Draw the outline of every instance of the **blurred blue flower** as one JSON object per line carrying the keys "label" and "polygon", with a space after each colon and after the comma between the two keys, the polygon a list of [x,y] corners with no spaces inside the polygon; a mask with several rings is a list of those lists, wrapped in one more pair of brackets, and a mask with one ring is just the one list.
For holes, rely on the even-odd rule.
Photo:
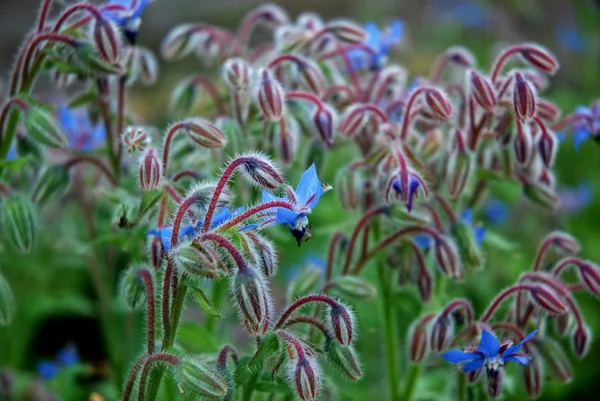
{"label": "blurred blue flower", "polygon": [[433,4],[442,19],[455,20],[464,26],[477,29],[484,28],[488,25],[490,18],[489,10],[482,4],[474,0],[438,0]]}
{"label": "blurred blue flower", "polygon": [[79,361],[79,354],[77,349],[74,345],[70,344],[58,351],[56,358],[58,363],[63,367],[70,367],[76,365]]}
{"label": "blurred blue flower", "polygon": [[586,47],[586,39],[579,29],[573,26],[562,26],[555,29],[555,36],[556,40],[561,47],[572,52],[580,53],[585,51]]}
{"label": "blurred blue flower", "polygon": [[467,208],[463,210],[460,216],[460,221],[471,226],[473,231],[474,237],[477,243],[480,247],[483,242],[486,232],[486,228],[480,225],[473,224],[473,217],[471,208]]}
{"label": "blurred blue flower", "polygon": [[586,207],[593,199],[593,190],[590,184],[586,182],[581,184],[575,188],[562,188],[558,189],[557,194],[560,200],[561,210],[567,213],[575,213],[580,211]]}
{"label": "blurred blue flower", "polygon": [[501,344],[493,334],[483,329],[480,343],[477,349],[463,351],[455,349],[448,351],[441,355],[445,359],[450,362],[456,364],[462,363],[462,372],[467,373],[486,367],[488,374],[496,372],[502,366],[507,362],[516,362],[523,365],[527,365],[530,360],[529,356],[520,352],[521,346],[532,338],[538,330],[535,330],[528,335],[519,343],[515,345],[508,343]]}
{"label": "blurred blue flower", "polygon": [[314,162],[302,175],[296,188],[293,192],[293,199],[286,197],[280,198],[266,191],[262,191],[262,203],[277,200],[284,200],[294,205],[294,210],[283,208],[275,208],[275,217],[270,224],[283,224],[291,230],[292,234],[296,239],[299,247],[307,231],[308,221],[307,217],[318,203],[321,197],[325,191],[321,182],[318,177]]}
{"label": "blurred blue flower", "polygon": [[57,376],[61,367],[57,363],[50,361],[39,361],[36,368],[38,374],[42,379],[46,380],[50,380]]}
{"label": "blurred blue flower", "polygon": [[90,151],[96,149],[104,144],[106,140],[106,133],[104,125],[100,122],[93,126],[87,113],[84,109],[71,109],[64,105],[58,107],[58,121],[68,138],[70,148],[83,151]]}
{"label": "blurred blue flower", "polygon": [[363,27],[367,34],[365,44],[373,49],[375,53],[373,54],[368,53],[361,49],[351,49],[348,53],[354,69],[360,69],[369,68],[373,70],[378,70],[383,66],[391,49],[396,43],[400,41],[403,33],[403,24],[401,20],[396,19],[383,31],[372,21],[367,22]]}
{"label": "blurred blue flower", "polygon": [[488,221],[494,224],[500,224],[506,221],[509,217],[510,211],[507,205],[501,201],[497,199],[492,199],[487,202],[483,208],[486,217]]}
{"label": "blurred blue flower", "polygon": [[131,43],[134,43],[138,33],[141,22],[141,15],[145,8],[153,0],[110,0],[106,6],[122,6],[125,10],[105,10],[103,14],[120,26],[124,33]]}
{"label": "blurred blue flower", "polygon": [[12,160],[18,157],[18,156],[14,142],[9,149],[7,154],[6,156],[6,160]]}
{"label": "blurred blue flower", "polygon": [[[572,126],[573,130],[573,134],[574,148],[578,151],[584,141],[591,137],[596,137],[600,131],[600,101],[595,101],[592,107],[582,106],[578,106],[575,111],[575,113],[586,118],[581,118],[575,121]],[[563,133],[562,136],[561,140],[565,138]]]}
{"label": "blurred blue flower", "polygon": [[326,267],[326,262],[324,258],[320,255],[315,253],[310,253],[304,258],[301,264],[291,266],[286,272],[286,278],[290,281],[294,279],[300,272],[303,268],[310,265],[316,268],[321,271],[324,276]]}

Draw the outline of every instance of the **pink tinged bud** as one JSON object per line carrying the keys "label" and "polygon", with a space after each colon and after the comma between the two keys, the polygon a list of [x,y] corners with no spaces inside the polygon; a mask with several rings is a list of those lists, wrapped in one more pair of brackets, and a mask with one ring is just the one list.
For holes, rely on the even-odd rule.
{"label": "pink tinged bud", "polygon": [[448,176],[447,181],[448,187],[448,191],[451,197],[458,198],[464,190],[471,176],[473,160],[470,153],[466,151],[465,152],[453,151],[450,155],[448,162]]}
{"label": "pink tinged bud", "polygon": [[439,90],[434,88],[430,88],[425,93],[425,101],[429,111],[435,119],[445,122],[449,122],[451,118],[452,114],[452,107],[446,95]]}
{"label": "pink tinged bud", "polygon": [[516,161],[522,166],[527,166],[531,158],[532,154],[532,140],[530,132],[524,128],[520,122],[517,122],[518,126],[518,130],[517,134],[513,140],[513,145]]}
{"label": "pink tinged bud", "polygon": [[178,26],[177,26],[170,31],[165,38],[161,46],[161,54],[165,60],[178,60],[188,55],[192,52],[202,39],[201,35],[194,32],[194,26],[191,24],[183,24]]}
{"label": "pink tinged bud", "polygon": [[440,352],[445,350],[451,339],[452,335],[452,324],[450,319],[444,314],[437,317],[432,327],[431,332],[431,347],[433,351]]}
{"label": "pink tinged bud", "polygon": [[503,368],[498,368],[494,369],[486,369],[486,375],[488,390],[488,394],[493,398],[497,398],[501,391],[504,375]]}
{"label": "pink tinged bud", "polygon": [[315,400],[318,396],[321,385],[321,375],[320,370],[315,358],[308,356],[303,358],[299,358],[295,364],[293,375],[293,381],[296,391],[302,400],[305,401]]}
{"label": "pink tinged bud", "polygon": [[581,247],[577,239],[567,233],[559,231],[556,231],[549,234],[546,238],[548,239],[552,239],[552,244],[556,247],[561,251],[567,254],[572,255],[579,253]]}
{"label": "pink tinged bud", "polygon": [[469,70],[468,77],[470,84],[470,91],[478,105],[487,111],[493,111],[497,104],[497,99],[492,85],[488,79],[474,70]]}
{"label": "pink tinged bud", "polygon": [[329,324],[331,333],[340,344],[347,346],[351,344],[354,330],[354,319],[351,312],[348,307],[345,306],[340,303],[337,303],[329,308]]}
{"label": "pink tinged bud", "polygon": [[345,109],[340,118],[340,122],[338,127],[339,132],[344,136],[348,138],[355,135],[368,123],[369,119],[369,113],[364,109],[363,105],[358,103],[350,106]]}
{"label": "pink tinged bud", "polygon": [[424,358],[426,354],[428,345],[427,332],[426,326],[423,322],[419,322],[415,324],[410,335],[409,351],[409,355],[410,359],[413,363],[417,363],[421,362]]}
{"label": "pink tinged bud", "polygon": [[541,158],[544,164],[549,169],[552,165],[556,151],[556,139],[547,129],[543,129],[540,136],[538,144],[538,150]]}
{"label": "pink tinged bud", "polygon": [[259,71],[258,75],[260,80],[258,94],[258,100],[260,108],[264,116],[269,120],[275,122],[279,121],[283,117],[285,93],[282,87],[269,69],[264,68]]}
{"label": "pink tinged bud", "polygon": [[274,276],[277,270],[277,255],[274,246],[269,240],[253,231],[247,231],[246,235],[254,251],[256,258],[256,262],[258,266],[263,273],[265,277],[269,277]]}
{"label": "pink tinged bud", "polygon": [[579,267],[579,272],[581,279],[585,284],[591,293],[597,296],[600,296],[600,269],[595,265],[589,262],[583,262]]}
{"label": "pink tinged bud", "polygon": [[186,121],[185,124],[189,137],[196,143],[203,147],[211,149],[223,148],[227,142],[226,138],[223,132],[212,123],[207,120],[200,118],[191,118]]}
{"label": "pink tinged bud", "polygon": [[467,49],[461,46],[456,46],[449,48],[446,52],[446,57],[454,63],[464,67],[472,67],[476,64],[474,55]]}
{"label": "pink tinged bud", "polygon": [[271,28],[274,28],[280,26],[289,22],[289,17],[285,10],[276,4],[272,3],[259,6],[255,11],[258,17],[258,21],[266,25]]}
{"label": "pink tinged bud", "polygon": [[427,302],[431,299],[432,287],[432,278],[430,273],[425,269],[420,269],[418,274],[416,283],[419,294],[423,302]]}
{"label": "pink tinged bud", "polygon": [[247,89],[250,85],[250,77],[252,69],[248,62],[241,58],[233,58],[227,60],[224,64],[222,69],[223,79],[232,89]]}
{"label": "pink tinged bud", "polygon": [[539,46],[535,45],[528,44],[523,46],[523,50],[521,50],[521,55],[526,62],[546,73],[550,75],[554,75],[558,69],[559,65],[555,57],[549,52],[545,49]]}
{"label": "pink tinged bud", "polygon": [[241,166],[241,170],[247,180],[252,183],[262,188],[271,190],[279,188],[283,183],[283,178],[281,174],[272,162],[265,156],[261,154],[252,154],[244,156],[246,160]]}
{"label": "pink tinged bud", "polygon": [[151,190],[155,189],[159,186],[162,175],[162,165],[154,148],[148,148],[142,155],[140,159],[139,174],[139,180],[141,188],[145,190]]}
{"label": "pink tinged bud", "polygon": [[435,239],[435,258],[442,271],[446,276],[456,278],[462,278],[463,274],[462,269],[459,262],[458,253],[453,243],[446,239]]}
{"label": "pink tinged bud", "polygon": [[522,121],[526,121],[530,119],[535,115],[536,109],[536,96],[529,82],[528,83],[520,72],[516,72],[514,75],[513,104],[516,116]]}
{"label": "pink tinged bud", "polygon": [[588,328],[584,326],[577,326],[573,332],[571,337],[573,349],[574,354],[579,358],[583,358],[587,353],[589,349],[590,341],[590,332]]}
{"label": "pink tinged bud", "polygon": [[553,103],[544,99],[538,98],[536,106],[537,114],[541,118],[548,121],[554,121],[558,119],[561,115],[561,111],[559,107]]}
{"label": "pink tinged bud", "polygon": [[122,141],[128,153],[132,153],[138,151],[144,151],[149,143],[150,143],[150,139],[146,131],[143,127],[128,127],[125,131],[122,136]]}
{"label": "pink tinged bud", "polygon": [[298,68],[299,76],[301,85],[309,90],[318,96],[321,96],[324,92],[326,88],[325,78],[320,68],[316,63],[311,60],[307,59],[303,59],[301,63],[299,63]]}
{"label": "pink tinged bud", "polygon": [[107,18],[100,18],[94,23],[93,32],[93,41],[99,53],[106,63],[113,64],[120,60],[121,50],[120,36],[117,28],[113,22]]}
{"label": "pink tinged bud", "polygon": [[158,75],[158,63],[154,54],[149,50],[140,46],[136,46],[138,62],[138,69],[139,67],[138,75],[139,81],[143,84],[148,86],[153,84],[156,82]]}
{"label": "pink tinged bud", "polygon": [[164,251],[161,239],[158,237],[153,237],[150,247],[151,249],[151,256],[152,264],[156,269],[160,268],[164,254]]}
{"label": "pink tinged bud", "polygon": [[317,107],[314,114],[312,119],[319,134],[325,143],[328,147],[332,147],[333,143],[335,120],[334,112],[328,105],[323,107]]}
{"label": "pink tinged bud", "polygon": [[338,19],[330,21],[326,26],[326,29],[334,35],[341,41],[350,44],[358,44],[363,43],[366,38],[367,34],[365,30],[359,25],[349,20],[343,19]]}
{"label": "pink tinged bud", "polygon": [[540,395],[542,382],[542,368],[540,363],[537,358],[533,358],[530,363],[522,367],[521,369],[524,386],[529,397],[532,398],[536,398]]}
{"label": "pink tinged bud", "polygon": [[560,315],[568,312],[567,306],[555,292],[548,287],[540,284],[541,285],[535,285],[533,289],[530,292],[531,297],[534,304],[542,310],[553,315]]}
{"label": "pink tinged bud", "polygon": [[263,277],[253,268],[249,267],[243,270],[238,269],[232,281],[232,290],[234,299],[240,315],[247,327],[258,327],[262,325],[267,317],[268,309],[268,302],[267,289]]}

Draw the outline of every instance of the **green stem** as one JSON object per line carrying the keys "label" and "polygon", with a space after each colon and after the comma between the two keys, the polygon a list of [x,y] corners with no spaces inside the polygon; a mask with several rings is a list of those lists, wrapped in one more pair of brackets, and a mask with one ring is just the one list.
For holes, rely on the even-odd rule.
{"label": "green stem", "polygon": [[458,401],[466,401],[467,399],[467,385],[465,374],[460,371],[457,371],[458,379]]}
{"label": "green stem", "polygon": [[407,380],[406,387],[404,395],[404,401],[411,401],[415,391],[418,380],[422,371],[422,363],[414,363],[411,367]]}
{"label": "green stem", "polygon": [[[223,297],[225,286],[226,285],[225,280],[219,280],[214,283],[213,290],[212,299],[214,306],[218,309],[220,306]],[[216,318],[210,315],[206,318],[206,325],[205,323],[206,328],[209,333],[214,334],[215,326],[216,322]]]}

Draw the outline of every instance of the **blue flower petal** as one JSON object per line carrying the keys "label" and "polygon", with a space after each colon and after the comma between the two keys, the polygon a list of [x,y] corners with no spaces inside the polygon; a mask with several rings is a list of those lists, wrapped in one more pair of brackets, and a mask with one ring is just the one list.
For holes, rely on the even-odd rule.
{"label": "blue flower petal", "polygon": [[388,38],[393,41],[397,41],[402,38],[403,30],[403,23],[401,20],[397,19],[390,24],[389,29]]}
{"label": "blue flower petal", "polygon": [[497,199],[492,199],[485,205],[484,210],[487,218],[491,223],[498,224],[505,222],[508,218],[510,213],[508,207],[501,201]]}
{"label": "blue flower petal", "polygon": [[524,355],[514,354],[503,358],[504,362],[516,362],[521,364],[522,365],[526,365],[530,362],[530,358]]}
{"label": "blue flower petal", "polygon": [[491,333],[485,330],[483,330],[480,343],[478,350],[480,352],[485,356],[491,358],[495,357],[498,353],[500,348],[500,344],[496,337]]}
{"label": "blue flower petal", "polygon": [[379,28],[373,21],[367,21],[363,27],[367,34],[366,44],[377,47],[381,40],[381,33]]}
{"label": "blue flower petal", "polygon": [[[170,250],[173,227],[171,226],[166,226],[161,228],[149,230],[145,233],[149,235],[160,236],[163,247],[163,251],[167,252]],[[178,238],[181,238],[185,236],[192,237],[195,233],[196,229],[193,225],[180,227]]]}
{"label": "blue flower petal", "polygon": [[583,142],[589,138],[591,133],[590,132],[588,128],[580,127],[575,130],[574,135],[574,144],[575,150],[579,150]]}
{"label": "blue flower petal", "polygon": [[462,370],[464,373],[468,373],[474,371],[483,367],[484,360],[482,357],[481,359],[477,359],[469,362],[467,362],[462,366]]}
{"label": "blue flower petal", "polygon": [[470,225],[471,223],[472,225],[472,210],[471,208],[468,208],[464,209],[459,218],[460,218],[460,220]]}
{"label": "blue flower petal", "polygon": [[284,198],[280,198],[267,191],[263,190],[261,190],[261,196],[262,194],[261,203],[263,203],[273,201],[281,200],[285,200]]}
{"label": "blue flower petal", "polygon": [[486,232],[486,228],[482,226],[477,226],[473,228],[474,235],[476,242],[478,245],[482,245],[483,242],[485,237]]}
{"label": "blue flower petal", "polygon": [[[311,209],[315,207],[324,192],[320,181],[317,174],[314,162],[302,175],[296,188],[296,192],[297,200],[300,206],[308,205]],[[312,197],[310,204],[307,204],[308,200]]]}
{"label": "blue flower petal", "polygon": [[275,224],[286,224],[290,226],[295,226],[297,220],[300,215],[294,211],[284,208],[277,208]]}
{"label": "blue flower petal", "polygon": [[416,243],[419,248],[424,249],[430,248],[432,244],[432,240],[431,237],[427,234],[417,234],[413,236],[413,241]]}
{"label": "blue flower petal", "polygon": [[50,380],[57,376],[59,372],[60,368],[56,363],[49,361],[39,361],[36,369],[38,374],[45,380]]}
{"label": "blue flower petal", "polygon": [[523,344],[528,341],[537,333],[537,329],[536,329],[526,336],[522,341],[517,344],[507,348],[502,354],[503,359],[505,359],[505,360],[513,354],[515,354],[519,352]]}
{"label": "blue flower petal", "polygon": [[462,350],[455,349],[445,352],[440,356],[450,362],[455,364],[473,360],[478,359],[484,359],[478,353],[461,351]]}
{"label": "blue flower petal", "polygon": [[57,352],[57,360],[61,366],[69,367],[77,364],[79,360],[79,355],[76,347],[72,345],[68,345]]}

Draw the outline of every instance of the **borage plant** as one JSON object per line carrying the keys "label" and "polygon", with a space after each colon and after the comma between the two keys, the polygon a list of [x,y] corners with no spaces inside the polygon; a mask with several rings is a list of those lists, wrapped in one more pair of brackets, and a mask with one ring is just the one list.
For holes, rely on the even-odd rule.
{"label": "borage plant", "polygon": [[[525,392],[534,398],[542,392],[542,366],[547,365],[561,381],[571,379],[571,366],[555,338],[570,333],[575,356],[583,357],[591,338],[573,294],[583,289],[600,296],[600,269],[576,256],[580,245],[565,232],[552,232],[543,241],[531,270],[520,275],[517,283],[501,291],[478,319],[470,299],[453,297],[446,281],[457,283],[487,265],[482,248],[487,230],[472,222],[494,182],[516,182],[525,196],[542,209],[558,207],[552,168],[558,145],[556,130],[573,129],[578,138],[596,131],[595,106],[560,119],[560,108],[541,96],[559,65],[552,54],[535,44],[512,45],[501,52],[487,72],[476,67],[474,56],[461,46],[449,49],[436,60],[430,77],[409,78],[403,66],[386,62],[389,51],[403,36],[399,20],[384,29],[343,19],[324,21],[314,13],[303,13],[294,21],[273,3],[249,11],[236,31],[197,22],[176,26],[162,42],[161,56],[174,62],[195,52],[208,69],[221,71],[222,85],[209,76],[191,76],[176,84],[169,110],[178,119],[159,135],[128,112],[128,91],[135,83],[152,84],[157,78],[157,63],[152,53],[136,44],[142,13],[151,1],[111,1],[100,6],[81,1],[52,14],[52,0],[43,1],[37,24],[19,51],[0,115],[1,223],[5,260],[28,260],[16,253],[29,253],[40,260],[49,254],[89,267],[112,375],[123,400],[175,399],[179,394],[210,399],[337,399],[336,376],[321,368],[322,359],[352,381],[364,377],[355,346],[358,326],[350,303],[380,295],[382,338],[385,345],[387,400],[409,400],[419,395],[418,380],[447,367],[443,359],[460,365],[455,384],[439,387],[437,397],[467,398],[467,384],[499,396],[506,362],[520,364]],[[316,235],[328,232],[311,214],[333,186],[322,184],[317,172],[334,163],[336,172],[331,178],[347,221],[343,229],[329,234],[323,276],[315,266],[302,269],[288,285],[289,306],[281,306],[277,282],[278,252],[285,254]],[[123,312],[115,312],[112,296],[118,289],[130,307],[145,309],[145,342],[127,375],[121,371],[131,358]],[[25,277],[3,265],[3,271],[14,280],[0,280],[0,324],[20,321],[12,305],[26,299],[7,285]],[[58,88],[44,104],[32,94],[37,78],[48,73]],[[274,32],[271,41],[250,47],[250,35],[260,25]],[[402,301],[419,299],[409,321],[398,319]],[[182,316],[191,297],[205,314],[205,320]],[[250,342],[239,339],[228,316],[235,310]],[[378,367],[366,361],[365,376],[378,394],[384,394],[372,376]],[[543,262],[551,247],[569,255],[545,266]],[[563,282],[562,271],[576,267],[579,283]],[[269,226],[282,225],[292,241],[282,241]],[[295,190],[283,177],[301,174]],[[72,218],[72,204],[79,206],[83,217]],[[474,341],[477,346],[448,350]],[[21,323],[33,322],[25,311]],[[398,291],[409,284],[417,291]],[[514,339],[500,344],[496,336]],[[118,397],[106,389],[106,398]],[[513,299],[509,308],[497,309]]]}

